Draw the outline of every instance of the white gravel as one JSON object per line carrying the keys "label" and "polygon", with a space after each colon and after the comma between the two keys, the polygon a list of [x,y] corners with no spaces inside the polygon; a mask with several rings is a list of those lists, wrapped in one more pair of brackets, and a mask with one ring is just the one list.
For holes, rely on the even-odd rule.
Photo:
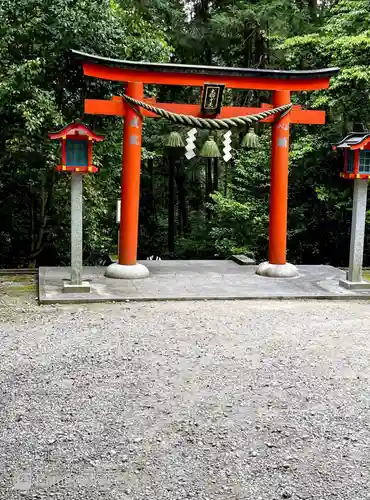
{"label": "white gravel", "polygon": [[370,304],[363,302],[187,302],[38,307],[33,302],[15,301],[13,305],[0,307],[0,378],[1,382],[0,445],[0,499],[137,500],[221,499],[225,500],[322,499],[358,500],[369,499],[370,459]]}

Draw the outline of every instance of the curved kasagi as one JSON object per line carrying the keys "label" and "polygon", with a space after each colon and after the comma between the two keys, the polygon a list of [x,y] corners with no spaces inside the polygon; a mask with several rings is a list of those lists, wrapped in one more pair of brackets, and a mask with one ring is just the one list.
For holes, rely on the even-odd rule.
{"label": "curved kasagi", "polygon": [[290,90],[294,91],[305,90],[316,90],[329,87],[330,78],[339,74],[339,68],[327,68],[315,70],[285,70],[242,68],[237,68],[210,66],[186,65],[166,63],[154,63],[122,60],[109,58],[74,50],[72,50],[72,57],[82,62],[85,76],[89,76],[102,79],[126,82],[135,81],[147,84],[160,84],[190,86],[202,86],[207,83],[224,84],[230,88],[250,88],[264,90]]}

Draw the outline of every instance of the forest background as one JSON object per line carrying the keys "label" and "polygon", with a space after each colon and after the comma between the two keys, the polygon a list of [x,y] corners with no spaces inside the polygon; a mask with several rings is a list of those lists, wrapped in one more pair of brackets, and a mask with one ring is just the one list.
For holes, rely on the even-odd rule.
{"label": "forest background", "polygon": [[[257,68],[310,69],[338,66],[342,69],[326,91],[293,94],[294,102],[310,109],[324,109],[327,113],[327,124],[323,126],[292,126],[289,180],[288,259],[293,263],[347,265],[348,259],[353,183],[339,178],[343,160],[330,147],[349,132],[368,130],[370,126],[370,12],[368,0],[52,0],[0,0],[0,267],[31,267],[41,265],[68,265],[70,252],[70,177],[54,171],[59,159],[57,147],[47,135],[76,119],[81,119],[107,138],[95,148],[95,164],[101,169],[97,175],[84,176],[84,250],[86,263],[96,263],[96,255],[116,252],[117,232],[115,209],[120,193],[122,124],[119,118],[83,116],[83,98],[109,98],[125,91],[117,84],[83,78],[81,69],[69,59],[72,48],[109,57],[141,61]],[[153,254],[176,259],[226,258],[235,253],[247,253],[259,260],[267,258],[270,150],[270,125],[257,125],[260,148],[247,151],[240,148],[241,134],[233,134],[233,160],[226,165],[220,158],[209,170],[206,159],[199,157],[189,161],[180,155],[172,168],[165,142],[170,131],[177,130],[185,137],[187,130],[164,120],[147,120],[144,127],[141,185],[139,257],[144,258]],[[164,101],[199,103],[199,89],[183,87],[151,87],[146,87],[146,94]],[[252,91],[227,91],[224,104],[254,106],[271,101],[270,92]],[[369,209],[364,263],[370,265],[370,213]],[[207,132],[201,132],[198,147],[207,139]]]}

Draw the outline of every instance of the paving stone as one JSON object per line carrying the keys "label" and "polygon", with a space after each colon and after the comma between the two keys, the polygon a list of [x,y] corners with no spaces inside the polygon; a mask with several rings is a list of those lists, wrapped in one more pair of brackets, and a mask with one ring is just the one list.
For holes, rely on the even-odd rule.
{"label": "paving stone", "polygon": [[39,271],[39,303],[73,303],[119,301],[182,300],[196,300],[219,299],[223,300],[246,299],[274,299],[278,298],[299,299],[357,299],[370,297],[370,290],[347,290],[339,285],[339,280],[345,278],[345,272],[330,266],[298,266],[301,275],[291,279],[262,277],[255,274],[256,266],[241,266],[230,260],[172,261],[147,261],[143,262],[150,270],[149,278],[138,280],[122,280],[106,278],[104,275],[105,267],[84,267],[83,279],[91,281],[91,294],[65,294],[62,290],[63,279],[68,279],[70,272],[69,268],[42,267]]}

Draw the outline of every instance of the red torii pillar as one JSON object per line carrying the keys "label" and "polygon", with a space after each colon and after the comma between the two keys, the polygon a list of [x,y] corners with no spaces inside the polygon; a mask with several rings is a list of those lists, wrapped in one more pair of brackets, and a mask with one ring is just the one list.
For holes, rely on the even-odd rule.
{"label": "red torii pillar", "polygon": [[[268,263],[263,263],[259,268],[259,273],[268,275],[270,272],[275,270],[269,264],[277,265],[286,267],[280,269],[284,274],[297,275],[298,271],[293,266],[287,266],[286,260],[287,232],[288,189],[289,144],[290,135],[289,131],[290,125],[290,118],[288,114],[273,125],[272,136],[271,180],[270,207],[269,232],[269,259]],[[273,106],[278,107],[290,103],[290,91],[275,91],[273,97]]]}
{"label": "red torii pillar", "polygon": [[[123,149],[122,181],[121,186],[121,213],[119,255],[119,264],[126,265],[132,266],[137,264],[138,221],[139,217],[140,181],[141,152],[142,136],[142,120],[132,107],[125,105],[125,111]],[[143,87],[143,83],[129,82],[127,86],[127,94],[136,99],[142,100],[144,96]]]}
{"label": "red torii pillar", "polygon": [[[224,84],[228,88],[267,90],[273,91],[273,104],[256,108],[224,107],[217,118],[227,118],[257,113],[272,107],[277,107],[291,103],[291,91],[317,90],[327,88],[331,77],[339,72],[338,68],[308,71],[285,71],[189,66],[123,61],[105,58],[73,50],[74,56],[82,60],[85,76],[127,83],[126,95],[153,104],[153,99],[143,99],[143,84],[160,84],[202,87],[206,83]],[[149,275],[147,268],[136,261],[137,253],[142,127],[142,118],[120,97],[113,97],[110,101],[85,99],[85,112],[92,114],[114,115],[124,117],[124,134],[121,203],[120,242],[119,263],[109,266],[106,273],[107,277],[122,278],[141,278]],[[292,277],[298,275],[296,267],[286,262],[288,189],[289,123],[312,124],[325,124],[325,112],[302,110],[300,106],[294,106],[291,112],[273,124],[272,144],[269,245],[269,261],[261,264],[256,271],[259,275],[274,277]],[[170,111],[200,117],[200,106],[184,104],[164,103],[155,103],[156,106]],[[158,118],[152,113],[141,108],[141,114],[146,117]],[[270,117],[263,122],[274,122],[275,117]]]}

